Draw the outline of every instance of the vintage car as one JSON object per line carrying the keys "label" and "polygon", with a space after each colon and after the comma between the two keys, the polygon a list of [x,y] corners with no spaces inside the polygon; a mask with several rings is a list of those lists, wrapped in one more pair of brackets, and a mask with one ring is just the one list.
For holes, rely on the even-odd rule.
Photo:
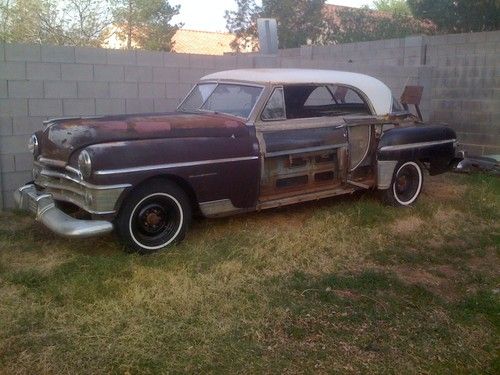
{"label": "vintage car", "polygon": [[294,69],[248,69],[218,72],[201,78],[173,113],[161,113],[54,119],[44,122],[44,128],[30,137],[29,148],[34,155],[33,181],[19,188],[15,195],[19,207],[35,214],[37,219],[58,234],[70,237],[85,237],[115,231],[127,246],[140,252],[147,253],[180,241],[185,235],[193,213],[199,212],[207,218],[265,209],[349,193],[362,189],[378,189],[388,204],[406,206],[414,204],[422,188],[425,167],[433,175],[447,171],[455,157],[456,135],[450,128],[423,124],[401,106],[384,83],[367,75],[339,71]]}

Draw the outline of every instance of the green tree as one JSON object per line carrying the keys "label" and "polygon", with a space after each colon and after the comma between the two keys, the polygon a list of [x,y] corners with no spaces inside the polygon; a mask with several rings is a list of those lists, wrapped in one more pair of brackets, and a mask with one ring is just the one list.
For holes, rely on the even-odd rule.
{"label": "green tree", "polygon": [[232,41],[231,46],[235,51],[239,52],[242,50],[258,50],[257,33],[257,19],[262,11],[262,9],[256,5],[255,0],[236,0],[237,6],[237,11],[225,11],[226,27],[230,32],[235,34],[235,39]]}
{"label": "green tree", "polygon": [[430,20],[435,23],[441,32],[475,32],[496,30],[500,29],[500,0],[406,0],[412,13],[417,18]]}
{"label": "green tree", "polygon": [[8,37],[8,31],[9,33],[8,25],[10,24],[11,10],[11,0],[0,0],[0,41],[5,43]]}
{"label": "green tree", "polygon": [[411,12],[406,0],[374,0],[373,4],[376,10],[387,12],[399,15],[403,15],[410,16]]}
{"label": "green tree", "polygon": [[278,30],[279,46],[282,48],[292,48],[307,44],[309,42],[315,44],[321,39],[324,22],[323,11],[325,0],[262,0],[263,17],[276,18],[278,23]]}
{"label": "green tree", "polygon": [[35,43],[84,46],[99,46],[104,35],[104,30],[109,24],[109,14],[106,0],[68,0],[64,1],[50,0],[3,0],[0,4],[0,36],[4,42]]}
{"label": "green tree", "polygon": [[327,19],[328,26],[324,32],[325,36],[324,38],[326,43],[349,43],[363,41],[397,38],[418,34],[432,34],[436,31],[435,27],[431,22],[418,20],[410,16],[396,13],[389,13],[381,14],[367,8],[352,8],[342,7],[337,9],[334,14],[330,14]]}
{"label": "green tree", "polygon": [[115,26],[117,27],[117,34],[120,39],[126,41],[128,50],[135,47],[140,47],[145,49],[156,50],[170,51],[173,46],[172,37],[181,25],[177,24],[171,25],[172,18],[179,13],[180,5],[172,6],[165,0],[112,0],[112,12]]}
{"label": "green tree", "polygon": [[66,36],[71,45],[80,46],[92,46],[97,47],[101,46],[106,36],[106,30],[111,25],[112,21],[109,4],[108,0],[64,0],[62,10],[64,22],[64,27]]}
{"label": "green tree", "polygon": [[237,49],[243,45],[250,45],[254,48],[258,36],[257,34],[256,23],[257,18],[276,18],[278,25],[279,48],[291,48],[303,45],[309,42],[316,43],[321,39],[324,26],[323,7],[326,0],[262,0],[262,6],[257,6],[254,0],[237,0],[237,11],[225,11],[226,26],[229,31],[236,34],[236,41],[232,44]]}

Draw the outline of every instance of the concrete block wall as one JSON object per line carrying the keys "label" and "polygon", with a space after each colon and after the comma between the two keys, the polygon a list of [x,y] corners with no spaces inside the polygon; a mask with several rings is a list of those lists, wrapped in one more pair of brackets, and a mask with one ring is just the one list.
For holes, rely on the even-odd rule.
{"label": "concrete block wall", "polygon": [[426,63],[433,66],[431,113],[431,121],[449,123],[457,132],[459,140],[471,153],[480,154],[500,154],[500,32],[486,32],[484,33],[444,35],[428,38],[427,42]]}
{"label": "concrete block wall", "polygon": [[[499,32],[452,36],[417,37],[322,47],[309,46],[283,51],[277,56],[264,56],[253,54],[214,56],[143,51],[131,51],[31,45],[0,45],[0,208],[13,206],[12,194],[15,188],[30,179],[32,159],[26,148],[28,136],[41,127],[42,121],[51,117],[170,111],[174,109],[181,99],[201,76],[219,70],[242,68],[308,68],[344,70],[368,74],[378,78],[387,84],[396,96],[400,95],[405,84],[419,84],[424,86],[422,109],[426,119],[445,122],[457,129],[462,140],[475,151],[482,153],[500,153],[498,137],[500,100],[499,95]],[[449,55],[442,55],[445,49]]]}
{"label": "concrete block wall", "polygon": [[[312,60],[330,60],[334,68],[352,70],[349,64],[365,66],[368,72],[372,66],[397,67],[414,67],[423,68],[417,80],[409,75],[409,83],[424,83],[424,94],[422,106],[424,118],[434,122],[445,123],[456,130],[462,147],[474,154],[500,154],[500,31],[432,36],[414,36],[405,38],[323,46],[304,46],[299,49],[280,50],[280,55],[284,57],[304,58]],[[394,94],[399,97],[402,91],[394,90]]]}

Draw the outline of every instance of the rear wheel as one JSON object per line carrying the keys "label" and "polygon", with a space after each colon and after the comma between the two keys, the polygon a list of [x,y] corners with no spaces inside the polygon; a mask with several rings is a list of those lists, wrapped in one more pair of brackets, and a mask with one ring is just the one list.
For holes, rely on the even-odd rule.
{"label": "rear wheel", "polygon": [[185,192],[175,184],[169,181],[159,180],[152,180],[133,191],[123,204],[115,224],[116,229],[121,239],[126,246],[141,253],[150,253],[170,245],[180,242],[184,237],[191,219],[191,205]]}
{"label": "rear wheel", "polygon": [[386,202],[394,206],[408,206],[414,203],[418,197],[422,189],[423,183],[423,170],[421,164],[415,161],[407,161],[405,162],[401,162],[396,166],[391,185],[389,189],[383,191],[383,197]]}

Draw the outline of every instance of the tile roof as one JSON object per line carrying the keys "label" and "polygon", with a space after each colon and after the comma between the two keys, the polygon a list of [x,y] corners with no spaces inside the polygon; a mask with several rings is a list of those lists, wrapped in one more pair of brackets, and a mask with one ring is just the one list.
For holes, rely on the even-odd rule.
{"label": "tile roof", "polygon": [[220,55],[232,52],[232,49],[230,43],[234,40],[235,36],[229,33],[216,32],[182,29],[178,29],[173,38],[174,44],[173,51],[179,53],[192,53],[197,54]]}

